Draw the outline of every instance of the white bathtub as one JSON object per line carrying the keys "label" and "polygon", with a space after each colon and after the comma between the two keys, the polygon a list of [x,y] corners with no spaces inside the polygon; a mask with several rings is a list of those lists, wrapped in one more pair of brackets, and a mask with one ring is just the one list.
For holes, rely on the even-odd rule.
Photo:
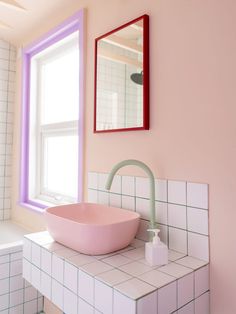
{"label": "white bathtub", "polygon": [[23,240],[23,238],[24,234],[29,233],[26,229],[24,229],[13,222],[11,221],[4,221],[0,222],[0,245],[5,245],[9,243],[10,243]]}
{"label": "white bathtub", "polygon": [[11,221],[1,221],[0,224],[0,314],[11,314],[15,313],[20,314],[35,314],[40,312],[43,308],[43,297],[38,292],[38,291],[22,278],[22,262],[23,236],[29,232]]}

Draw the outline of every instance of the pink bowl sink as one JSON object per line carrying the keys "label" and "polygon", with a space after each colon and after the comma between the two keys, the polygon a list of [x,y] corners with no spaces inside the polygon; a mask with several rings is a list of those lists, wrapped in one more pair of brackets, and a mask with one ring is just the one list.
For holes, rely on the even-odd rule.
{"label": "pink bowl sink", "polygon": [[45,216],[48,230],[54,240],[68,247],[85,254],[94,255],[99,255],[108,253],[119,250],[129,245],[136,235],[138,229],[140,216],[138,213],[119,208],[111,207],[103,205],[88,203],[80,203],[51,207],[46,209]]}

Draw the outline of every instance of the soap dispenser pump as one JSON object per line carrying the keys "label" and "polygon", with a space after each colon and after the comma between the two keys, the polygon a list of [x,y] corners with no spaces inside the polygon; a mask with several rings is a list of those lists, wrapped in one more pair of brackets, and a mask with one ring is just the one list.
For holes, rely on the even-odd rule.
{"label": "soap dispenser pump", "polygon": [[168,264],[168,247],[162,242],[161,242],[159,237],[158,234],[161,231],[158,229],[147,229],[147,231],[152,232],[155,234],[152,240],[152,242],[147,242],[145,245],[145,257],[147,262],[152,266],[159,266]]}

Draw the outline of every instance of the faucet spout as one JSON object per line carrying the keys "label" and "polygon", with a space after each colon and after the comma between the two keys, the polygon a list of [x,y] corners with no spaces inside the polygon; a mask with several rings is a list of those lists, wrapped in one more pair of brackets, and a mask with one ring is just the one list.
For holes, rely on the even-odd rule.
{"label": "faucet spout", "polygon": [[134,165],[139,167],[145,171],[149,178],[150,186],[150,228],[153,229],[155,228],[155,183],[154,176],[150,168],[144,163],[140,161],[132,159],[128,159],[130,160],[125,160],[120,162],[113,167],[108,177],[106,184],[106,190],[110,190],[113,180],[114,177],[117,171],[121,168],[130,165]]}

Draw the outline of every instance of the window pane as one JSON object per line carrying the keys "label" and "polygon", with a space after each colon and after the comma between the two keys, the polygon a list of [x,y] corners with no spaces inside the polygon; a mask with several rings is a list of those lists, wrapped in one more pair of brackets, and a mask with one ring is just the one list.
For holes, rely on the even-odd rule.
{"label": "window pane", "polygon": [[67,121],[78,119],[79,101],[79,51],[76,43],[75,45],[63,50],[61,46],[58,52],[56,49],[55,54],[50,54],[50,58],[43,60],[41,65],[40,90],[40,100],[42,108],[41,115],[42,113],[41,122],[42,124],[46,124]]}
{"label": "window pane", "polygon": [[69,196],[77,199],[78,191],[78,136],[74,135],[67,135],[69,136],[46,137],[44,140],[44,158],[43,181],[43,189],[60,194]]}

